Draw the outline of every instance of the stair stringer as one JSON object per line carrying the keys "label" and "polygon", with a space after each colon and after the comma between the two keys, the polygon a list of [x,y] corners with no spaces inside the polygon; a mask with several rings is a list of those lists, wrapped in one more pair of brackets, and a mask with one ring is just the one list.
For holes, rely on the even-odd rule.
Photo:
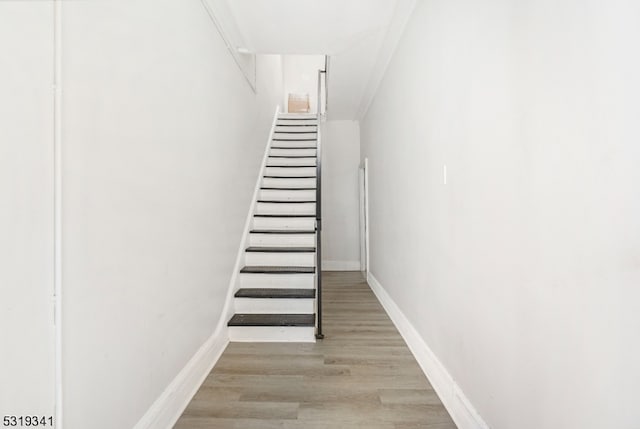
{"label": "stair stringer", "polygon": [[240,286],[239,277],[240,271],[243,265],[245,249],[249,246],[250,231],[252,226],[253,216],[256,208],[261,185],[273,140],[274,133],[280,112],[280,105],[276,107],[261,165],[257,178],[256,183],[247,215],[234,266],[233,271],[229,284],[222,313],[216,328],[216,332],[222,332],[228,343],[229,339],[229,328],[227,325],[228,320],[234,315],[234,296]]}
{"label": "stair stringer", "polygon": [[256,183],[239,248],[220,318],[213,332],[186,365],[178,374],[135,425],[133,429],[143,429],[170,428],[174,425],[220,357],[229,343],[229,328],[226,323],[234,313],[234,296],[239,284],[239,272],[243,261],[244,251],[248,244],[249,236],[256,204],[265,167],[271,147],[273,135],[280,111],[280,106],[277,106],[263,157],[262,164]]}

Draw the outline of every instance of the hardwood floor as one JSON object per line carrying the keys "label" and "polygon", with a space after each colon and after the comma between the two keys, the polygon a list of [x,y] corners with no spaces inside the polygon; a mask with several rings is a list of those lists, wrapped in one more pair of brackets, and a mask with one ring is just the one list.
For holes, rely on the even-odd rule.
{"label": "hardwood floor", "polygon": [[325,339],[314,344],[290,343],[231,343],[188,406],[176,425],[175,429],[235,428],[240,429],[318,429],[322,428],[367,429],[452,429],[456,427],[399,334],[359,272],[326,272],[323,277],[324,329]]}

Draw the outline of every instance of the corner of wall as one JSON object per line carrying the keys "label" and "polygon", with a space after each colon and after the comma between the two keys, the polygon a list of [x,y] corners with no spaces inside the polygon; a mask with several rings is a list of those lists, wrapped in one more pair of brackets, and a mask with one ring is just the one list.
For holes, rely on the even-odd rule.
{"label": "corner of wall", "polygon": [[383,44],[380,48],[375,65],[368,81],[357,112],[357,117],[360,121],[365,117],[368,110],[383,79],[398,44],[402,36],[415,7],[417,0],[402,0],[397,2],[393,17],[386,35]]}
{"label": "corner of wall", "polygon": [[425,341],[372,273],[367,272],[367,282],[400,333],[426,376],[459,429],[489,429],[489,427],[477,412],[462,390]]}

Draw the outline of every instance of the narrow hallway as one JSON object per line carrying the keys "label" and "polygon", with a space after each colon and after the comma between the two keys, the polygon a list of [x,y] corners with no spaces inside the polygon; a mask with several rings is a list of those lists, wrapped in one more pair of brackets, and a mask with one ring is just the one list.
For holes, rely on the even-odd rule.
{"label": "narrow hallway", "polygon": [[394,429],[407,428],[452,429],[456,427],[400,335],[369,287],[360,272],[326,272],[323,281],[325,309],[325,339],[316,343],[230,343],[174,428],[181,429],[222,428],[264,429],[277,428],[343,428]]}

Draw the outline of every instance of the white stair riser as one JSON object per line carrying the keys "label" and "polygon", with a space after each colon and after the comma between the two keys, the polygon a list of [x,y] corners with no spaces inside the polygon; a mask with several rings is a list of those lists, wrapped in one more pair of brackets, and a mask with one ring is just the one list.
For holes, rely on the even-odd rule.
{"label": "white stair riser", "polygon": [[[296,125],[294,126],[281,126],[280,121],[275,129],[275,132],[293,132],[297,133],[308,132],[313,133],[317,132],[317,128],[315,125],[297,124],[291,124],[292,121],[287,121],[291,123],[283,125]],[[305,125],[303,126],[297,126],[299,125]],[[299,121],[302,122],[307,122],[305,121]]]}
{"label": "white stair riser", "polygon": [[287,141],[277,140],[272,142],[271,146],[274,147],[299,148],[316,149],[316,141]]}
{"label": "white stair riser", "polygon": [[297,252],[293,253],[275,252],[245,252],[245,266],[294,266],[298,267],[315,265],[315,253],[309,252]]}
{"label": "white stair riser", "polygon": [[229,339],[233,342],[315,342],[315,327],[229,327]]}
{"label": "white stair riser", "polygon": [[284,246],[288,247],[292,246],[301,247],[311,247],[315,246],[315,234],[259,234],[251,233],[249,239],[249,246]]}
{"label": "white stair riser", "polygon": [[277,126],[286,125],[297,125],[312,126],[317,124],[317,121],[312,119],[308,120],[294,120],[282,119],[277,122]]}
{"label": "white stair riser", "polygon": [[265,176],[284,176],[288,177],[305,176],[316,176],[316,167],[298,167],[294,168],[272,167],[265,167]]}
{"label": "white stair riser", "polygon": [[278,115],[278,121],[283,120],[295,120],[299,121],[304,120],[312,120],[317,121],[318,117],[317,114],[311,113],[291,113],[283,112]]}
{"label": "white stair riser", "polygon": [[264,200],[280,200],[303,201],[316,201],[316,190],[274,190],[261,189],[259,199]]}
{"label": "white stair riser", "polygon": [[288,229],[309,230],[313,230],[315,227],[315,218],[270,218],[254,217],[253,222],[253,229]]}
{"label": "white stair riser", "polygon": [[269,154],[273,156],[316,156],[316,148],[298,149],[284,149],[272,148]]}
{"label": "white stair riser", "polygon": [[293,140],[300,140],[315,139],[317,134],[316,130],[305,132],[294,132],[291,130],[286,130],[282,131],[274,131],[274,139],[289,138]]}
{"label": "white stair riser", "polygon": [[315,144],[316,142],[316,134],[307,133],[303,134],[292,134],[278,133],[274,133],[273,138],[274,142],[274,146],[278,146],[283,141],[297,141],[302,143],[306,143]]}
{"label": "white stair riser", "polygon": [[316,188],[316,181],[315,177],[312,178],[299,179],[293,178],[263,178],[262,187],[285,187],[290,188],[294,187],[303,188]]}
{"label": "white stair riser", "polygon": [[234,298],[234,304],[235,312],[240,313],[257,314],[261,313],[268,314],[313,314],[315,311],[315,306],[314,299],[292,299],[270,298]]}
{"label": "white stair riser", "polygon": [[278,115],[278,119],[288,119],[292,118],[299,119],[305,118],[317,120],[317,115],[313,113],[291,113],[283,112]]}
{"label": "white stair riser", "polygon": [[256,213],[259,214],[276,214],[280,213],[285,214],[315,214],[315,203],[269,203],[257,202]]}
{"label": "white stair riser", "polygon": [[282,166],[299,165],[303,165],[316,166],[316,158],[269,158],[267,164],[269,166]]}
{"label": "white stair riser", "polygon": [[315,274],[266,274],[240,273],[239,277],[240,281],[240,287],[245,288],[288,288],[311,289],[315,288]]}

